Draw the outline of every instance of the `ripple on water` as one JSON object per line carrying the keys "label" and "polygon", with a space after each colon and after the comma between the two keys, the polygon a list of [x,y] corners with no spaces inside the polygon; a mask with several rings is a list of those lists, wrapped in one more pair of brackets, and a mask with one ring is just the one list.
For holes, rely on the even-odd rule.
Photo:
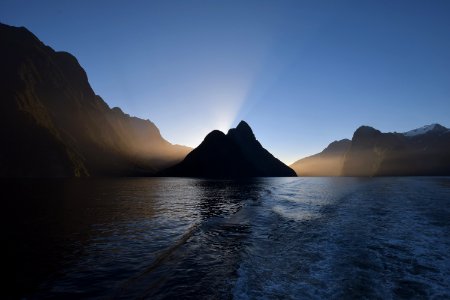
{"label": "ripple on water", "polygon": [[24,192],[8,205],[7,225],[21,229],[13,231],[9,245],[16,245],[11,253],[17,253],[11,273],[21,271],[15,284],[28,288],[19,297],[87,298],[106,297],[166,299],[170,298],[197,299],[267,299],[278,298],[309,299],[344,298],[425,298],[450,299],[450,178],[271,178],[242,181],[154,178],[149,179],[134,179],[50,182],[42,192],[36,194],[31,184],[16,190]]}
{"label": "ripple on water", "polygon": [[[286,201],[286,194],[278,200],[276,188],[264,200],[260,211],[271,210],[272,214],[264,214],[268,218],[254,224],[251,247],[240,266],[234,292],[234,298],[257,298],[272,295],[283,297],[298,295],[307,298],[380,298],[444,297],[450,289],[450,248],[448,228],[434,224],[436,218],[441,219],[444,214],[449,218],[450,193],[446,190],[437,189],[433,182],[424,181],[419,178],[370,179],[362,183],[348,180],[344,189],[336,190],[334,185],[315,182],[311,184],[322,198],[316,208],[305,207],[305,201]],[[298,197],[302,197],[309,192],[305,184],[293,183],[292,190],[296,184],[299,190]],[[282,226],[294,220],[297,226]],[[309,217],[312,210],[315,214],[313,218]],[[268,237],[265,241],[260,236]]]}

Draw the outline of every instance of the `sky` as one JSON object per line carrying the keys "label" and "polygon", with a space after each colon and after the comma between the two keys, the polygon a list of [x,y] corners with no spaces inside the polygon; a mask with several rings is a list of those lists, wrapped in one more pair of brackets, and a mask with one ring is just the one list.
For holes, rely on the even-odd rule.
{"label": "sky", "polygon": [[333,1],[241,1],[94,1],[58,1],[0,0],[0,22],[16,26],[25,26],[46,44],[56,50],[73,53],[87,73],[91,86],[111,107],[119,106],[125,113],[153,121],[169,142],[196,147],[208,132],[215,129],[226,131],[243,119],[249,123],[259,141],[274,155],[289,164],[300,158],[319,152],[332,141],[350,137],[360,125],[368,125],[387,132],[403,132],[435,122],[450,127],[450,1]]}

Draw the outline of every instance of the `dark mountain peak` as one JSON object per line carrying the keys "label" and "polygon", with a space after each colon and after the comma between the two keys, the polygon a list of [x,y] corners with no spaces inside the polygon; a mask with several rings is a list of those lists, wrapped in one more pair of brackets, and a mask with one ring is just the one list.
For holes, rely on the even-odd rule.
{"label": "dark mountain peak", "polygon": [[434,125],[432,129],[428,132],[427,133],[427,134],[438,135],[440,135],[439,136],[443,134],[450,133],[450,129],[443,126],[439,124],[432,124]]}
{"label": "dark mountain peak", "polygon": [[362,134],[373,133],[380,133],[380,131],[370,126],[365,125],[361,125],[355,132],[356,133]]}
{"label": "dark mountain peak", "polygon": [[435,124],[429,125],[432,127],[429,132],[436,133],[441,133],[449,131],[449,129],[437,123]]}
{"label": "dark mountain peak", "polygon": [[213,130],[205,137],[203,143],[207,142],[218,141],[223,140],[226,136],[222,131],[218,130]]}
{"label": "dark mountain peak", "polygon": [[261,177],[268,176],[272,177],[289,176],[296,176],[294,171],[280,161],[267,151],[256,139],[249,125],[242,120],[237,127],[228,131],[227,135],[217,129],[207,135],[202,143],[195,149],[180,163],[159,174],[166,176],[176,176],[226,178],[253,177]]}
{"label": "dark mountain peak", "polygon": [[5,24],[0,22],[0,30],[16,30],[25,31],[29,32],[25,27],[21,26],[18,27]]}
{"label": "dark mountain peak", "polygon": [[72,64],[76,65],[80,67],[81,67],[76,57],[70,53],[65,51],[55,51],[55,55],[62,59],[64,59],[71,63]]}
{"label": "dark mountain peak", "polygon": [[241,131],[249,132],[253,133],[251,128],[248,123],[243,120],[241,120],[236,128],[236,130]]}
{"label": "dark mountain peak", "polygon": [[381,131],[378,130],[372,127],[363,125],[364,126],[361,126],[354,132],[353,139],[363,137],[371,137],[376,136],[381,134]]}
{"label": "dark mountain peak", "polygon": [[31,32],[25,27],[21,26],[21,27],[12,26],[2,23],[0,23],[0,32],[3,34],[7,34],[10,36],[15,35],[16,37],[21,39],[26,38],[30,39],[30,38],[38,42],[40,42],[38,38]]}
{"label": "dark mountain peak", "polygon": [[238,125],[236,128],[233,128],[228,131],[227,135],[231,137],[238,137],[239,140],[256,140],[256,138],[250,126],[246,122],[242,120]]}
{"label": "dark mountain peak", "polygon": [[433,130],[444,131],[448,131],[449,129],[437,123],[438,124],[433,124],[435,125]]}
{"label": "dark mountain peak", "polygon": [[444,129],[448,130],[448,128],[444,126],[440,125],[442,124],[437,123],[436,122],[435,127],[442,129]]}

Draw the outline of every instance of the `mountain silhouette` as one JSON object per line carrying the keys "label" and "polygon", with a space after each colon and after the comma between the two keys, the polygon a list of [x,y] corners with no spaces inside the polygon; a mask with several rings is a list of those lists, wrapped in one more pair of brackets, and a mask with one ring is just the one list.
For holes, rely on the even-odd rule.
{"label": "mountain silhouette", "polygon": [[256,139],[251,128],[245,121],[241,121],[236,128],[229,130],[227,134],[217,130],[215,130],[208,134],[200,145],[189,153],[183,161],[176,165],[160,173],[161,176],[194,177],[219,178],[265,177],[281,177],[296,176],[295,172],[267,151]]}
{"label": "mountain silhouette", "polygon": [[0,177],[62,177],[100,175],[149,175],[181,161],[191,149],[187,147],[169,144],[161,135],[158,129],[152,122],[127,115],[118,108],[111,109],[92,89],[88,81],[87,75],[74,56],[65,52],[57,52],[45,45],[27,29],[0,24],[0,35],[2,39],[0,46],[0,132],[2,143],[0,150]]}
{"label": "mountain silhouette", "polygon": [[[321,153],[300,160],[291,165],[299,176],[439,176],[450,175],[450,129],[438,124],[431,124],[403,133],[385,133],[368,126],[361,126],[354,133],[351,141],[345,140],[339,148],[335,141]],[[331,153],[327,149],[331,147],[337,149]]]}

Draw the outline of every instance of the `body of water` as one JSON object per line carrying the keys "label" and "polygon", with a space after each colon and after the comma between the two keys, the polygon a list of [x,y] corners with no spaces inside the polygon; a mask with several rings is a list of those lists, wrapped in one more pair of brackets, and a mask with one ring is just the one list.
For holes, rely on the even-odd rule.
{"label": "body of water", "polygon": [[124,299],[134,298],[165,299],[173,298],[186,299],[324,299],[367,298],[371,299],[450,298],[450,178],[400,177],[396,178],[271,178],[236,181],[171,178],[148,178],[73,180],[41,180],[3,181],[2,240],[7,278],[4,296],[34,298],[91,298]]}

